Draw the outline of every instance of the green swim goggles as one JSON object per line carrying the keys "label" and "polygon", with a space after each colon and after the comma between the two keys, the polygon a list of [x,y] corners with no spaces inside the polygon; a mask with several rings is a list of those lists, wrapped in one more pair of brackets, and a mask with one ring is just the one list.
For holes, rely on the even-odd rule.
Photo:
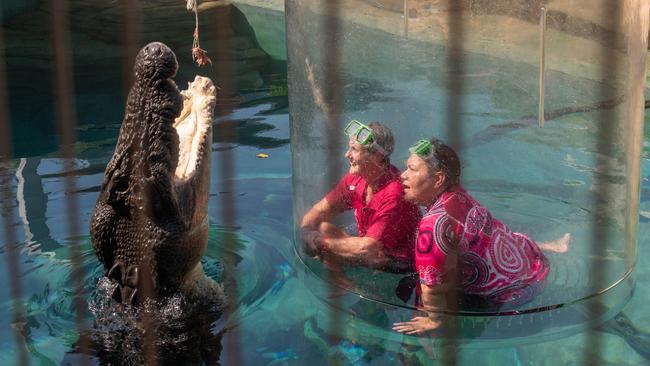
{"label": "green swim goggles", "polygon": [[375,141],[373,132],[371,128],[361,122],[357,120],[352,120],[345,126],[344,133],[349,137],[355,139],[357,143],[363,146],[368,146],[373,148],[383,155],[386,156],[386,151],[379,145]]}
{"label": "green swim goggles", "polygon": [[368,145],[374,141],[374,135],[371,129],[366,125],[356,120],[352,120],[345,126],[344,133],[351,138],[353,138],[361,145]]}
{"label": "green swim goggles", "polygon": [[433,151],[433,147],[432,143],[428,140],[423,139],[421,140],[420,140],[414,145],[409,148],[409,152],[413,154],[415,154],[421,157],[425,157],[429,156],[432,152]]}

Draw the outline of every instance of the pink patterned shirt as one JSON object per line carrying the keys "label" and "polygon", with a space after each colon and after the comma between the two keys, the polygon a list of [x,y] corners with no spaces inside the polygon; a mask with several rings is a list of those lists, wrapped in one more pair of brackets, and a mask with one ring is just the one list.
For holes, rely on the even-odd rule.
{"label": "pink patterned shirt", "polygon": [[518,305],[529,301],[543,289],[545,279],[549,270],[549,262],[534,241],[522,234],[514,232],[494,217],[459,185],[442,194],[424,216],[420,222],[415,251],[415,262],[421,283],[432,286],[448,281],[445,261],[449,253],[454,252],[458,253],[462,293],[479,296],[494,304],[505,304]]}

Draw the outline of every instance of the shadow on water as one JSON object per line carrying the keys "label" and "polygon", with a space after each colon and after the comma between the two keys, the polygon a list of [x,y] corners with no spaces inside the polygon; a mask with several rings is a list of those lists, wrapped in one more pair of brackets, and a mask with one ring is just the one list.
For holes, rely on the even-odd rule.
{"label": "shadow on water", "polygon": [[286,115],[288,106],[288,99],[286,95],[273,95],[266,97],[257,98],[253,100],[240,103],[239,108],[248,108],[257,106],[263,104],[267,104],[271,106],[267,109],[259,112],[256,114],[264,116],[280,114],[281,115]]}
{"label": "shadow on water", "polygon": [[[468,146],[474,147],[506,137],[509,132],[512,132],[520,129],[534,127],[538,126],[538,120],[536,115],[527,115],[508,122],[491,125],[486,128],[472,137]],[[564,107],[544,112],[544,118],[546,122],[551,121],[569,115],[579,113],[586,113],[613,109],[625,100],[625,95],[621,95],[610,99],[578,106],[574,106]]]}
{"label": "shadow on water", "polygon": [[224,131],[231,132],[228,134],[223,133],[214,136],[214,142],[223,143],[229,143],[256,147],[261,149],[274,148],[280,147],[289,144],[289,138],[277,138],[265,136],[260,136],[260,133],[271,131],[275,129],[274,125],[267,123],[261,118],[251,118],[243,120],[228,120],[218,123]]}
{"label": "shadow on water", "polygon": [[[22,224],[26,242],[34,241],[40,243],[40,250],[45,251],[52,251],[60,246],[52,237],[46,221],[46,216],[48,197],[44,190],[42,181],[45,177],[38,174],[37,170],[41,160],[38,158],[22,158],[20,162],[15,174],[18,185],[18,191],[16,196],[19,207],[19,214]],[[29,192],[28,203],[25,196],[25,192]]]}

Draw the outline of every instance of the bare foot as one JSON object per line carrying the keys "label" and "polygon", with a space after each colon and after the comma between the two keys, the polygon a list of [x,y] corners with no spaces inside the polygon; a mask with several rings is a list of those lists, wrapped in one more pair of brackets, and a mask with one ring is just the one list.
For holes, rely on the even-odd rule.
{"label": "bare foot", "polygon": [[568,252],[569,248],[569,244],[571,240],[571,234],[567,233],[559,239],[553,241],[547,242],[543,242],[538,244],[540,249],[553,252],[560,253],[564,253]]}

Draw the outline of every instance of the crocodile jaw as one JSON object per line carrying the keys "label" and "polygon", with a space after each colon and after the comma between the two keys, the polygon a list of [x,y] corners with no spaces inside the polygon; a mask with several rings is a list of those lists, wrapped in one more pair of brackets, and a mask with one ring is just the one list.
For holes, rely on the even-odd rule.
{"label": "crocodile jaw", "polygon": [[189,82],[187,90],[181,92],[183,100],[183,108],[173,125],[177,132],[179,139],[179,150],[178,163],[174,175],[174,182],[179,185],[186,182],[197,173],[201,171],[206,163],[206,155],[209,155],[212,139],[212,124],[214,107],[216,102],[216,89],[211,80],[197,75],[193,82]]}

